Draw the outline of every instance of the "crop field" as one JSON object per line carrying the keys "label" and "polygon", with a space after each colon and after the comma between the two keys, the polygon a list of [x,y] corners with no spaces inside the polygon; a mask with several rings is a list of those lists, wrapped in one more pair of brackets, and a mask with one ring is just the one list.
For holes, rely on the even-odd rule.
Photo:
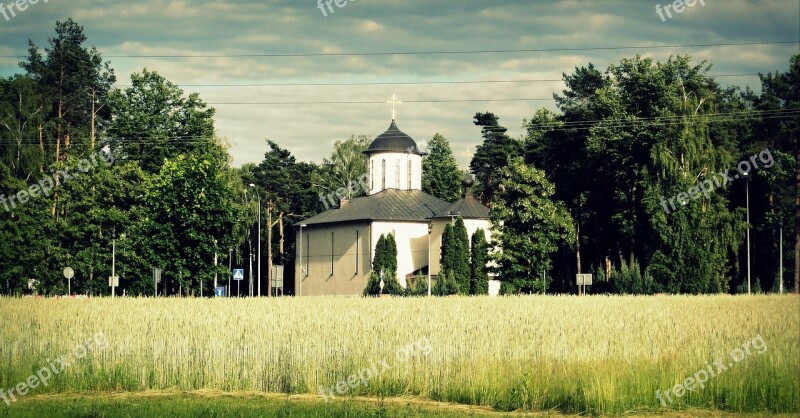
{"label": "crop field", "polygon": [[571,414],[643,414],[691,410],[800,414],[800,298],[793,296],[723,296],[581,297],[567,296],[407,298],[148,299],[0,299],[0,386],[7,403],[0,397],[0,416],[12,414],[32,399],[44,395],[203,390],[236,393],[293,394],[310,396],[333,408],[357,397],[410,398],[478,406],[497,411],[550,411]]}

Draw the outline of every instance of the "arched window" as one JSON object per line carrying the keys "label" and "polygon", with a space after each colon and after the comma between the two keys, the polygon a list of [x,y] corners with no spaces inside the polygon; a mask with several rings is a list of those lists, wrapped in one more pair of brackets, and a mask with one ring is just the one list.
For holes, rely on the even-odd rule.
{"label": "arched window", "polygon": [[370,160],[370,189],[373,190],[374,190],[374,160]]}
{"label": "arched window", "polygon": [[382,160],[382,185],[381,190],[385,190],[386,186],[386,159]]}
{"label": "arched window", "polygon": [[412,188],[412,162],[409,158],[408,162],[407,173],[407,190],[411,190]]}
{"label": "arched window", "polygon": [[400,188],[400,159],[396,160],[395,169],[395,189],[399,190]]}

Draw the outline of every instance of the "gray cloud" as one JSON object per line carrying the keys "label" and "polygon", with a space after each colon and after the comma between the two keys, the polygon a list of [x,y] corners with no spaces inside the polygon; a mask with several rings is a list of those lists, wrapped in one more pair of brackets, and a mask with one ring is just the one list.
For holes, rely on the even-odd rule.
{"label": "gray cloud", "polygon": [[[112,57],[122,55],[200,55],[523,49],[583,48],[638,45],[649,46],[798,40],[800,5],[797,1],[705,1],[662,23],[655,11],[656,1],[438,0],[434,2],[399,0],[355,0],[324,18],[314,0],[195,1],[51,0],[34,5],[7,22],[0,15],[0,55],[25,55],[28,38],[41,47],[52,34],[55,21],[72,17],[85,27],[89,39],[116,68],[120,84],[127,84],[130,74],[146,67],[179,84],[358,83],[472,80],[558,79],[590,61],[602,69],[636,53],[662,60],[674,54],[690,54],[696,61],[709,60],[716,75],[785,71],[790,55],[800,52],[797,44],[663,49],[601,50],[482,54],[309,57],[248,57],[172,58]],[[514,98],[544,98],[549,100],[520,102],[407,103],[400,106],[398,124],[420,143],[439,131],[450,140],[459,162],[465,167],[467,149],[480,144],[480,132],[472,123],[472,115],[480,110],[496,112],[513,135],[522,135],[521,122],[541,107],[555,108],[551,97],[564,87],[559,81],[506,84],[217,87],[184,87],[188,91],[198,91],[207,102],[386,101],[393,93],[406,102],[420,100]],[[390,116],[388,104],[278,105],[217,105],[217,131],[231,141],[235,164],[261,161],[268,138],[291,150],[299,159],[319,161],[330,152],[334,141],[355,134],[378,135],[388,127]],[[757,76],[720,78],[721,83],[759,88]],[[19,71],[17,58],[0,58],[0,75],[7,76]]]}

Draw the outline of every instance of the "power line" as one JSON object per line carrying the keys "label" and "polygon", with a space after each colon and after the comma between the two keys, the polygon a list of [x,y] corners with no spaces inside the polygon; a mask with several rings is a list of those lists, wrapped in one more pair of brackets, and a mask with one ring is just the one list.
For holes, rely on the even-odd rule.
{"label": "power line", "polygon": [[[685,123],[686,115],[677,115],[675,116],[651,117],[617,120],[594,120],[554,123],[528,124],[522,128],[537,129],[544,131],[559,131],[589,129],[596,127],[619,128],[646,126],[667,126]],[[749,118],[774,119],[783,119],[800,117],[800,109],[781,109],[775,110],[740,112],[729,112],[702,116],[698,118],[691,118],[690,121],[714,123],[743,121]],[[115,142],[121,145],[147,145],[156,140],[161,141],[167,140],[171,144],[206,144],[210,145],[214,143],[209,136],[179,136],[163,138],[134,137],[126,138],[100,138],[101,143]],[[39,140],[35,138],[25,139],[0,138],[0,145],[16,144],[20,143],[24,145],[39,145]],[[73,140],[89,140],[89,137],[74,137]],[[479,132],[479,127],[469,127],[469,129]]]}
{"label": "power line", "polygon": [[[379,56],[450,55],[489,54],[524,53],[535,53],[593,51],[652,49],[694,48],[736,46],[773,45],[792,44],[800,43],[800,41],[795,40],[791,41],[777,41],[755,42],[729,43],[681,44],[655,45],[611,46],[606,47],[546,48],[504,49],[469,50],[409,51],[367,52],[319,53],[292,53],[228,54],[197,54],[193,55],[185,54],[181,55],[175,54],[141,54],[135,55],[131,54],[107,55],[106,58],[156,58],[181,59],[204,58],[287,58],[310,57],[346,57],[369,56]],[[3,58],[25,58],[25,55],[0,55]]]}
{"label": "power line", "polygon": [[[294,102],[210,102],[205,104],[218,106],[229,105],[322,105],[359,104],[386,104],[386,101],[296,101]],[[404,100],[403,103],[445,103],[468,102],[512,102],[535,101],[550,101],[554,98],[506,98],[504,99],[448,99],[416,100]]]}
{"label": "power line", "polygon": [[[547,82],[563,82],[562,78],[554,78],[550,79],[529,79],[507,80],[477,80],[439,81],[397,82],[359,82],[325,83],[321,82],[315,83],[311,82],[307,83],[237,83],[227,84],[221,83],[199,84],[174,84],[180,87],[317,87],[340,86],[366,86],[389,85],[395,86],[418,85],[456,85],[479,84],[503,84]],[[758,76],[758,73],[745,73],[741,74],[709,74],[710,77],[737,77]],[[133,85],[127,84],[118,84],[117,87],[130,87]]]}

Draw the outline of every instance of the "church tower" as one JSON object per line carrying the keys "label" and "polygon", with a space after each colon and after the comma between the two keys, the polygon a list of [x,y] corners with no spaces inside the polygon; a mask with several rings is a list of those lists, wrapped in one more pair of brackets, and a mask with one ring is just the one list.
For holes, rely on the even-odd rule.
{"label": "church tower", "polygon": [[411,137],[399,130],[394,119],[393,119],[388,130],[376,138],[364,153],[368,156],[369,184],[369,195],[373,195],[387,189],[406,190],[422,190],[422,157],[426,154],[419,150],[416,143]]}

